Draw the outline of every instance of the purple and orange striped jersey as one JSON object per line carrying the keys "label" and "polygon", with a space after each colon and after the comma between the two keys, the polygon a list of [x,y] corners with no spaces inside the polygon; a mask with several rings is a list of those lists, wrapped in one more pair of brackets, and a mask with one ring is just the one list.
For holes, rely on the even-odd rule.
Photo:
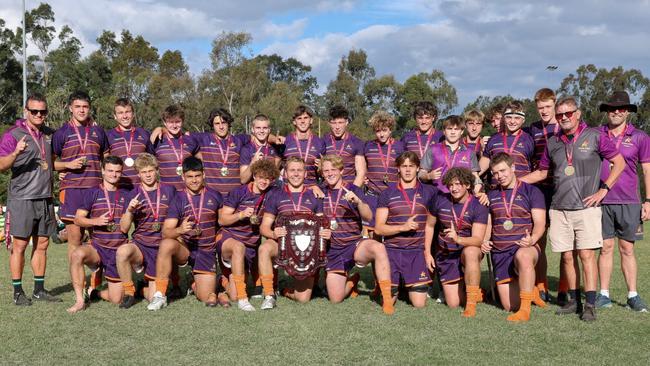
{"label": "purple and orange striped jersey", "polygon": [[240,177],[240,153],[242,146],[242,140],[232,135],[222,139],[217,137],[215,133],[209,133],[198,133],[194,135],[196,141],[202,156],[205,172],[206,185],[222,194],[224,196],[234,189],[241,186]]}
{"label": "purple and orange striped jersey", "polygon": [[[261,194],[254,193],[252,189],[253,182],[236,188],[227,195],[224,200],[223,206],[233,208],[235,213],[251,208],[255,210],[255,214],[261,219],[265,210],[264,207],[269,197],[269,192]],[[260,241],[259,225],[252,225],[249,219],[245,218],[236,222],[229,226],[222,227],[221,230],[227,233],[234,239],[246,245],[246,246],[255,248],[259,245]]]}
{"label": "purple and orange striped jersey", "polygon": [[[388,213],[386,224],[391,225],[400,225],[404,223],[412,216],[416,216],[415,220],[419,225],[418,229],[414,231],[404,232],[390,236],[384,236],[384,244],[388,247],[399,249],[424,249],[425,227],[427,218],[431,213],[437,192],[437,190],[431,186],[418,183],[417,188],[409,188],[404,190],[408,198],[408,201],[403,197],[402,192],[397,185],[393,185],[379,195],[377,206],[379,208],[388,208]],[[414,198],[416,200],[415,204],[415,208],[412,215],[411,210]]]}
{"label": "purple and orange striped jersey", "polygon": [[[177,174],[177,167],[181,166],[183,159],[190,156],[195,155],[198,151],[198,147],[195,140],[194,135],[186,135],[182,134],[177,136],[164,135],[153,143],[153,150],[159,163],[160,182],[174,186],[179,191],[184,189],[185,185],[182,180],[181,176]],[[179,163],[179,159],[176,154],[182,155]],[[171,140],[173,147],[169,144]]]}
{"label": "purple and orange striped jersey", "polygon": [[[126,202],[127,208],[131,199],[138,195],[139,207],[133,212],[133,218],[135,229],[132,235],[133,240],[139,244],[152,247],[158,247],[162,238],[162,229],[156,231],[153,228],[154,223],[158,222],[161,228],[166,217],[170,206],[174,200],[177,193],[175,188],[171,185],[159,184],[160,198],[160,203],[158,207],[157,203],[158,190],[146,191],[139,185],[129,192]],[[158,219],[156,220],[154,214],[154,208],[158,208]],[[144,194],[147,194],[149,201],[145,198]],[[149,205],[150,201],[153,207]]]}
{"label": "purple and orange striped jersey", "polygon": [[[355,245],[361,239],[362,221],[358,207],[350,202],[344,199],[346,192],[341,189],[332,189],[325,186],[324,191],[325,197],[323,201],[323,207],[324,213],[330,220],[334,219],[332,206],[336,206],[335,210],[336,215],[335,219],[338,225],[337,229],[333,229],[330,241],[330,245],[334,247],[342,247],[350,245]],[[354,192],[360,199],[364,199],[363,190],[351,183],[345,183],[345,187],[350,191]],[[337,206],[336,200],[340,193],[340,199]]]}
{"label": "purple and orange striped jersey", "polygon": [[[493,135],[488,141],[483,152],[483,156],[490,158],[500,152],[505,152],[511,155],[514,161],[515,167],[515,173],[518,178],[526,175],[531,172],[535,151],[535,143],[530,135],[521,129],[518,133],[507,135],[501,133]],[[497,184],[496,180],[493,178],[491,183],[495,185]],[[504,136],[506,145],[504,147]]]}
{"label": "purple and orange striped jersey", "polygon": [[[505,230],[504,226],[504,222],[509,219],[506,212],[506,204],[504,204],[504,197],[500,188],[490,190],[488,193],[492,222],[492,242],[496,251],[502,251],[516,245],[516,242],[524,237],[526,229],[532,234],[533,223],[531,209],[546,209],[544,196],[539,188],[533,185],[518,181],[518,188],[511,209],[511,215],[510,219],[515,226],[510,230]],[[504,189],[505,201],[509,207],[513,192],[513,189]]]}
{"label": "purple and orange striped jersey", "polygon": [[[102,181],[100,162],[105,151],[108,151],[108,142],[104,130],[92,121],[91,121],[87,127],[81,126],[77,126],[81,139],[81,143],[70,121],[66,122],[54,133],[52,141],[53,152],[61,161],[66,162],[72,161],[85,155],[87,159],[86,165],[81,169],[68,172],[60,183],[60,190],[64,190],[68,188],[90,188],[98,186]],[[82,153],[82,144],[86,143],[85,152]]]}
{"label": "purple and orange striped jersey", "polygon": [[356,175],[356,167],[355,160],[356,156],[363,156],[364,152],[364,142],[355,136],[348,132],[346,132],[342,138],[336,139],[331,133],[324,137],[324,141],[327,155],[335,155],[341,157],[343,161],[343,180],[346,182],[353,182]]}
{"label": "purple and orange striped jersey", "polygon": [[450,168],[455,167],[460,167],[469,169],[474,172],[480,171],[480,169],[474,151],[469,149],[464,145],[460,143],[455,152],[452,152],[450,147],[444,142],[433,145],[425,154],[425,157],[421,160],[420,167],[426,171],[431,171],[442,167],[440,178],[432,181],[433,186],[443,193],[449,193],[448,189],[443,183],[443,177]]}
{"label": "purple and orange striped jersey", "polygon": [[[436,130],[432,127],[428,134],[422,135],[417,128],[407,132],[404,134],[401,140],[403,142],[406,151],[414,151],[421,160],[423,156],[429,147],[437,143],[444,141],[444,135],[442,131]],[[430,143],[427,146],[427,141]],[[429,134],[433,133],[433,135]]]}
{"label": "purple and orange striped jersey", "polygon": [[[488,207],[481,205],[479,201],[470,194],[468,196],[469,202],[464,213],[461,221],[461,214],[466,203],[454,202],[449,193],[442,193],[437,196],[434,204],[432,213],[437,219],[436,223],[438,236],[438,239],[434,241],[440,250],[444,250],[453,251],[462,250],[463,246],[455,243],[448,239],[442,230],[451,228],[451,224],[454,220],[454,212],[457,220],[454,224],[457,232],[460,237],[472,237],[472,226],[474,223],[487,224],[489,213]],[[460,221],[461,225],[457,225]]]}
{"label": "purple and orange striped jersey", "polygon": [[265,208],[265,213],[269,213],[276,217],[282,213],[290,213],[302,211],[308,211],[316,214],[323,213],[323,207],[322,200],[317,199],[314,195],[311,190],[305,187],[302,193],[302,200],[300,200],[301,192],[287,192],[287,185],[283,185],[272,189],[268,194],[270,196],[266,199]]}
{"label": "purple and orange striped jersey", "polygon": [[268,143],[264,145],[260,146],[255,142],[251,141],[243,146],[240,153],[240,165],[244,165],[247,166],[251,164],[253,156],[259,151],[263,156],[264,159],[267,160],[275,161],[275,158],[280,156],[280,155],[277,149],[274,145]]}
{"label": "purple and orange striped jersey", "polygon": [[178,219],[177,226],[180,226],[185,218],[190,218],[196,225],[198,220],[200,232],[198,236],[192,233],[193,230],[181,236],[183,240],[190,248],[200,247],[207,250],[216,249],[216,237],[218,214],[218,210],[222,207],[223,199],[219,192],[207,187],[204,187],[203,208],[199,214],[201,202],[201,194],[193,195],[189,193],[195,210],[200,218],[196,218],[191,205],[188,199],[186,191],[178,191],[167,212],[167,219]]}
{"label": "purple and orange striped jersey", "polygon": [[[549,138],[559,135],[560,131],[559,123],[543,125],[543,121],[538,121],[531,124],[525,131],[531,135],[535,143],[535,149],[534,158],[532,164],[532,169],[535,170],[539,168],[539,163],[543,154]],[[550,174],[546,179],[536,185],[544,191],[548,191],[552,193],[553,187],[553,178]]]}
{"label": "purple and orange striped jersey", "polygon": [[[108,140],[110,155],[118,156],[124,160],[130,156],[134,161],[139,154],[145,152],[153,154],[153,149],[150,142],[150,133],[139,126],[126,131],[121,130],[119,126],[105,131]],[[125,188],[132,189],[141,182],[134,166],[130,167],[124,165],[120,182],[120,186]],[[127,145],[131,147],[127,152]]]}
{"label": "purple and orange striped jersey", "polygon": [[317,184],[317,168],[314,161],[326,153],[325,145],[322,139],[313,133],[311,135],[311,143],[308,151],[307,152],[308,139],[299,140],[300,148],[298,146],[298,142],[294,133],[287,135],[285,142],[285,147],[283,155],[283,159],[293,156],[299,157],[305,161],[305,155],[307,155],[306,166],[305,166],[307,173],[305,180],[305,185],[309,187]]}
{"label": "purple and orange striped jersey", "polygon": [[[128,236],[120,231],[120,223],[121,217],[128,204],[128,191],[119,188],[117,191],[108,191],[108,198],[113,214],[113,221],[115,225],[115,230],[111,232],[106,226],[96,226],[91,229],[91,239],[92,245],[96,245],[107,248],[116,248],[127,242]],[[88,212],[87,217],[92,218],[96,218],[100,217],[109,211],[107,200],[103,188],[98,186],[90,189],[84,193],[84,198],[82,204],[79,208]]]}
{"label": "purple and orange striped jersey", "polygon": [[[398,177],[398,169],[395,162],[397,158],[405,149],[403,142],[398,140],[392,141],[392,144],[388,143],[381,145],[377,140],[366,142],[364,153],[367,164],[367,172],[366,176],[368,180],[367,187],[377,195],[384,191],[392,184],[397,183]],[[384,182],[384,175],[388,175],[387,182]],[[385,168],[384,162],[388,162],[388,169]],[[390,156],[386,156],[390,147]]]}

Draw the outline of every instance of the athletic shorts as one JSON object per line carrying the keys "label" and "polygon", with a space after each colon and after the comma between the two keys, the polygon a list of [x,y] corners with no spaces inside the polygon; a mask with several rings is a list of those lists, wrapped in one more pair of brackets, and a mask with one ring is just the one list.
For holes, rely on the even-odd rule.
{"label": "athletic shorts", "polygon": [[[503,284],[511,282],[514,279],[518,277],[518,274],[514,259],[517,252],[520,248],[518,245],[514,245],[502,251],[491,250],[491,257],[495,280],[496,284]],[[541,253],[540,248],[536,245],[533,247],[538,251],[538,255]]]}
{"label": "athletic shorts", "polygon": [[[228,234],[223,232],[217,236],[216,249],[217,256],[220,260],[220,264],[225,268],[230,269],[231,267],[231,262],[224,259],[222,253],[222,249],[223,243],[228,239],[233,237]],[[245,253],[244,262],[245,268],[249,269],[256,268],[257,264],[257,248],[245,246]]]}
{"label": "athletic shorts", "polygon": [[117,248],[108,248],[97,245],[93,245],[93,247],[97,252],[100,258],[101,263],[100,265],[104,275],[107,281],[114,282],[121,282],[119,274],[117,270],[116,260],[116,256]]}
{"label": "athletic shorts", "polygon": [[[372,212],[376,214],[377,205],[378,201],[378,197],[374,192],[370,192],[364,196],[363,199],[370,207]],[[371,221],[367,222],[369,221],[362,220],[362,225],[369,228],[373,229],[375,225],[375,214],[373,214]]]}
{"label": "athletic shorts", "polygon": [[387,252],[390,265],[392,286],[399,286],[401,282],[405,287],[410,287],[428,284],[432,282],[426,264],[424,257],[424,250],[419,248],[413,249],[401,249],[390,247],[386,247]]}
{"label": "athletic shorts", "polygon": [[557,210],[553,209],[549,210],[549,214],[551,223],[548,234],[553,252],[565,252],[574,250],[589,249],[597,249],[602,247],[602,213],[600,205],[599,207],[591,207],[579,210]]}
{"label": "athletic shorts", "polygon": [[27,238],[34,235],[44,237],[48,237],[56,232],[56,220],[54,210],[54,206],[51,198],[46,199],[26,200],[14,200],[12,199],[7,202],[10,235],[20,238]]}
{"label": "athletic shorts", "polygon": [[462,280],[464,275],[463,271],[461,258],[462,250],[446,251],[438,250],[435,255],[436,270],[442,284],[451,284]]}
{"label": "athletic shorts", "polygon": [[156,276],[156,263],[159,247],[149,246],[134,242],[142,254],[143,256],[143,262],[142,264],[145,269],[145,279],[150,281],[155,280]]}
{"label": "athletic shorts", "polygon": [[194,273],[203,274],[212,274],[216,273],[216,248],[212,249],[204,249],[199,247],[195,247],[190,249],[190,256],[188,262],[191,266]]}
{"label": "athletic shorts", "polygon": [[639,241],[643,239],[643,224],[641,218],[641,204],[606,204],[602,206],[602,231],[603,239],[619,238],[631,242]]}
{"label": "athletic shorts", "polygon": [[70,222],[74,220],[76,213],[77,209],[83,204],[84,194],[89,190],[85,188],[80,189],[74,188],[68,188],[60,192],[60,196],[61,206],[59,212],[59,216],[62,221]]}
{"label": "athletic shorts", "polygon": [[326,271],[346,274],[355,266],[362,268],[366,266],[355,262],[354,255],[360,243],[367,239],[361,239],[355,243],[344,246],[330,247],[327,252],[327,256],[328,262],[327,261]]}

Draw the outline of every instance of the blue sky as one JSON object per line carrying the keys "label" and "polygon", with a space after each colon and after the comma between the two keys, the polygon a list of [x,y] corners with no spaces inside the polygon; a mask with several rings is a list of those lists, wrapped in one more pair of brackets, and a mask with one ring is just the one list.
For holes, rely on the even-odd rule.
{"label": "blue sky", "polygon": [[[510,94],[516,97],[530,97],[541,87],[557,88],[562,79],[581,65],[592,63],[599,67],[609,68],[620,65],[628,69],[637,68],[650,77],[650,28],[646,25],[650,16],[650,0],[640,0],[587,2],[574,0],[541,2],[534,0],[404,0],[400,1],[324,0],[276,0],[272,1],[178,0],[98,0],[86,2],[67,0],[50,0],[56,15],[56,26],[69,25],[85,46],[84,53],[96,50],[95,38],[106,28],[117,33],[126,28],[135,34],[141,34],[162,51],[169,49],[181,50],[192,72],[197,74],[209,65],[210,41],[222,31],[244,31],[253,34],[252,54],[278,54],[284,57],[293,57],[312,67],[322,90],[335,77],[338,62],[351,48],[364,49],[378,76],[391,74],[401,81],[416,73],[441,69],[458,92],[460,109],[480,95],[492,96]],[[6,20],[8,28],[18,26],[21,0],[0,0],[0,17]],[[547,71],[547,65],[558,65],[557,71]],[[37,7],[38,1],[28,1],[28,7]]]}

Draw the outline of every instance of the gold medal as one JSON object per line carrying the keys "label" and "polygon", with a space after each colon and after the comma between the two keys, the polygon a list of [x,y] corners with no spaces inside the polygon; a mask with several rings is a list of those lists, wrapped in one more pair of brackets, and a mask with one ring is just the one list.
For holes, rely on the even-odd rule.
{"label": "gold medal", "polygon": [[575,168],[571,165],[567,165],[569,166],[565,167],[564,172],[566,176],[571,176],[575,174]]}
{"label": "gold medal", "polygon": [[161,229],[161,224],[158,222],[154,222],[152,226],[152,230],[155,232],[159,232]]}
{"label": "gold medal", "polygon": [[198,237],[199,236],[201,235],[201,228],[197,225],[196,225],[193,231],[193,235]]}
{"label": "gold medal", "polygon": [[176,174],[180,176],[182,176],[183,172],[182,166],[178,165],[180,166],[177,166],[176,170]]}
{"label": "gold medal", "polygon": [[82,166],[86,166],[88,162],[88,158],[85,156],[83,156],[82,159]]}
{"label": "gold medal", "polygon": [[39,163],[40,166],[42,170],[47,170],[49,166],[47,162],[43,160],[42,159]]}
{"label": "gold medal", "polygon": [[507,231],[509,231],[513,229],[514,225],[513,221],[509,219],[503,222],[503,228]]}
{"label": "gold medal", "polygon": [[132,167],[134,164],[134,159],[130,158],[132,157],[128,157],[124,160],[124,164],[128,167]]}
{"label": "gold medal", "polygon": [[332,230],[336,230],[339,226],[336,220],[335,219],[331,219],[333,220],[330,220],[330,227]]}
{"label": "gold medal", "polygon": [[252,214],[249,219],[251,224],[256,225],[258,225],[260,223],[259,216],[255,214]]}
{"label": "gold medal", "polygon": [[229,170],[228,172],[228,168],[224,166],[225,167],[222,167],[220,171],[221,175],[225,177],[226,175],[227,177]]}
{"label": "gold medal", "polygon": [[106,225],[107,231],[112,232],[114,232],[116,229],[116,224],[113,222],[111,222]]}
{"label": "gold medal", "polygon": [[388,174],[384,174],[383,178],[383,182],[386,184],[388,184],[389,180],[389,178]]}

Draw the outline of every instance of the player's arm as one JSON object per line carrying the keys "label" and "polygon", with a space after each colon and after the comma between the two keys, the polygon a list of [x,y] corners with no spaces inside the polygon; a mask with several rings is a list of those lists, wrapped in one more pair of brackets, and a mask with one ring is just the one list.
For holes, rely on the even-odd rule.
{"label": "player's arm", "polygon": [[362,187],[364,183],[367,171],[367,166],[365,156],[361,155],[355,155],[355,169],[356,175],[353,184],[358,187]]}
{"label": "player's arm", "polygon": [[254,209],[251,207],[246,208],[244,211],[236,211],[236,209],[232,207],[224,205],[221,210],[219,216],[218,221],[219,225],[224,226],[230,226],[245,218],[250,217],[254,213]]}
{"label": "player's arm", "polygon": [[598,205],[605,197],[611,188],[616,182],[623,171],[625,167],[625,161],[622,155],[620,153],[615,156],[609,160],[612,165],[609,176],[598,191],[592,195],[583,199],[583,202],[586,207],[590,207]]}
{"label": "player's arm", "polygon": [[250,165],[241,165],[240,168],[240,180],[241,184],[245,184],[249,182],[250,181],[252,177],[252,173],[250,167]]}
{"label": "player's arm", "polygon": [[428,214],[425,229],[424,253],[425,261],[429,270],[433,271],[435,267],[435,261],[432,255],[432,247],[434,231],[432,228],[430,236],[427,240],[427,237],[428,234],[427,229],[430,225],[434,229],[436,224],[437,219],[435,215]]}
{"label": "player's arm", "polygon": [[481,176],[485,174],[489,168],[490,162],[490,158],[486,156],[482,156],[480,160],[479,161],[479,166],[480,170],[478,174]]}
{"label": "player's arm", "polygon": [[272,226],[275,220],[275,215],[271,214],[272,213],[265,212],[263,216],[261,225],[260,226],[260,234],[265,237],[269,239],[277,240],[279,236],[276,235],[275,230],[272,229]]}
{"label": "player's arm", "polygon": [[54,162],[54,169],[55,171],[59,171],[76,170],[81,169],[84,165],[84,157],[79,157],[71,161],[65,162],[57,158]]}
{"label": "player's arm", "polygon": [[96,226],[103,226],[107,225],[109,221],[108,216],[108,211],[102,215],[98,217],[92,218],[88,218],[89,211],[80,208],[76,211],[74,220],[74,224],[80,227],[88,228]]}
{"label": "player's arm", "polygon": [[[163,224],[162,232],[163,238],[168,239],[176,239],[180,236],[190,230],[184,231],[183,225],[178,226],[178,218],[166,218]],[[187,217],[183,222],[184,224],[188,222]]]}
{"label": "player's arm", "polygon": [[138,193],[129,201],[129,205],[127,207],[120,220],[120,229],[124,234],[128,233],[131,226],[134,220],[134,212],[139,208],[140,204],[139,200],[138,200],[140,193]]}
{"label": "player's arm", "polygon": [[534,184],[544,180],[548,177],[548,169],[538,169],[518,179],[524,182],[530,184]]}
{"label": "player's arm", "polygon": [[647,200],[650,200],[650,162],[646,163],[642,163],[643,174],[644,178],[645,195],[645,199],[642,204],[642,220],[646,221],[650,219],[650,202],[647,202]]}
{"label": "player's arm", "polygon": [[[24,136],[17,142],[13,136],[4,137],[7,135],[3,136],[3,141],[2,152],[4,156],[0,156],[0,171],[4,172],[12,167],[16,159],[27,147],[26,136]],[[7,143],[9,149],[5,149],[5,140],[9,140]]]}
{"label": "player's arm", "polygon": [[532,243],[537,243],[542,237],[546,229],[546,210],[544,209],[532,208],[531,213],[533,224],[532,234],[531,235],[532,239]]}
{"label": "player's arm", "polygon": [[471,233],[471,237],[463,237],[459,236],[456,241],[457,245],[468,246],[473,246],[480,247],[484,240],[487,225],[482,223],[474,222],[472,225]]}
{"label": "player's arm", "polygon": [[378,235],[387,236],[391,236],[411,230],[405,226],[405,224],[392,225],[386,223],[389,211],[388,207],[379,207],[376,211],[376,220],[375,233]]}

